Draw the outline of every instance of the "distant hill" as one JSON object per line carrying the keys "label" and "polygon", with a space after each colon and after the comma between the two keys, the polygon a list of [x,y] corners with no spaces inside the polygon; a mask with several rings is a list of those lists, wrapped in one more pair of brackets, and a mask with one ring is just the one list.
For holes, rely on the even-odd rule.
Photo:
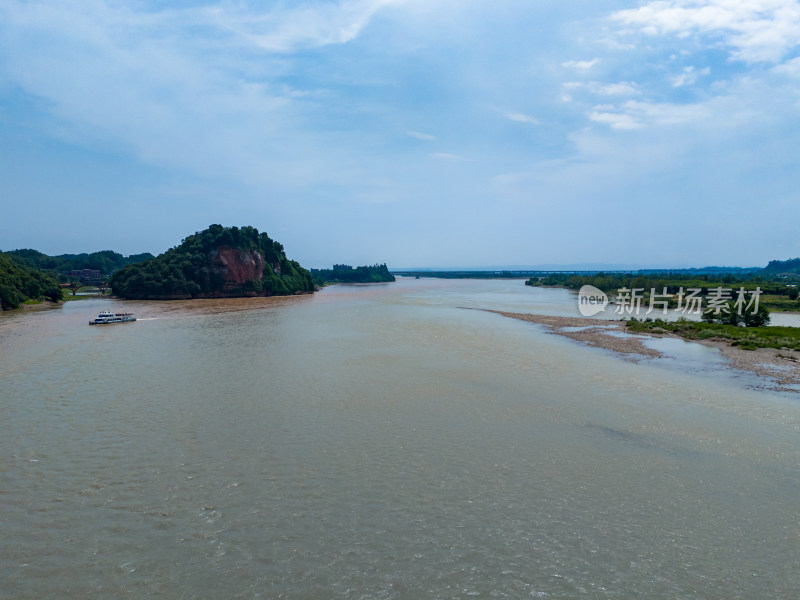
{"label": "distant hill", "polygon": [[364,283],[391,282],[395,281],[395,276],[390,273],[386,264],[378,264],[371,266],[361,266],[354,268],[352,266],[343,264],[335,264],[332,269],[311,269],[311,273],[315,281],[321,285],[325,283]]}
{"label": "distant hill", "polygon": [[0,310],[10,310],[18,307],[27,300],[45,298],[52,301],[58,301],[62,299],[62,291],[54,277],[50,274],[31,268],[9,254],[0,252]]}
{"label": "distant hill", "polygon": [[20,249],[7,252],[31,268],[58,273],[67,273],[74,270],[95,270],[106,276],[127,265],[154,258],[153,254],[147,253],[126,256],[110,250],[106,250],[92,253],[72,254],[65,254],[54,256],[50,256],[33,249]]}
{"label": "distant hill", "polygon": [[203,231],[187,237],[181,244],[152,259],[124,267],[113,274],[110,281],[113,293],[123,298],[140,299],[163,299],[285,295],[297,293],[313,292],[315,288],[310,273],[295,261],[287,259],[282,245],[252,227],[226,227],[216,224]]}
{"label": "distant hill", "polygon": [[767,273],[800,273],[800,258],[795,258],[784,261],[776,260],[770,261],[764,271]]}

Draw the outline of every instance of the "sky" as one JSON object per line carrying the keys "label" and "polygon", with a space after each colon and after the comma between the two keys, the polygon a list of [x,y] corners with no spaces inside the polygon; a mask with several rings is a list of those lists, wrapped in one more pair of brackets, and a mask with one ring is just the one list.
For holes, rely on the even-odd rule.
{"label": "sky", "polygon": [[307,267],[386,262],[391,268],[574,265],[594,264],[661,267],[718,265],[757,266],[800,254],[800,0],[398,0],[222,1],[0,0],[0,249],[33,248],[52,255],[112,249],[125,254],[164,251],[211,224],[253,226],[285,245],[287,255]]}

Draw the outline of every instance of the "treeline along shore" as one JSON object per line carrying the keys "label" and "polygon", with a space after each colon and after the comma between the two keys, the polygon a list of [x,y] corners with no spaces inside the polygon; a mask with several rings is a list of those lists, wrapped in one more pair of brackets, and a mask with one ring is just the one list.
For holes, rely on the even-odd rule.
{"label": "treeline along shore", "polygon": [[225,227],[215,224],[186,238],[180,244],[157,256],[147,253],[125,256],[110,250],[91,253],[49,256],[33,249],[25,249],[0,252],[0,309],[9,310],[26,303],[64,300],[63,286],[68,286],[75,292],[79,285],[92,285],[104,290],[109,286],[115,296],[126,299],[186,299],[195,298],[278,295],[310,293],[329,283],[378,283],[395,281],[395,275],[446,278],[527,278],[526,284],[533,286],[556,286],[577,290],[584,285],[591,285],[611,295],[622,288],[643,290],[643,301],[648,302],[651,291],[673,295],[682,289],[698,288],[703,295],[718,287],[760,291],[760,305],[772,311],[800,311],[800,258],[771,262],[763,269],[727,268],[713,267],[674,271],[642,270],[634,272],[567,272],[511,270],[459,271],[410,270],[390,271],[385,263],[368,266],[333,265],[331,269],[307,269],[287,257],[281,244],[253,227]]}
{"label": "treeline along shore", "polygon": [[63,287],[69,287],[74,292],[82,286],[91,286],[103,293],[108,287],[115,296],[125,299],[153,300],[283,295],[311,293],[327,283],[363,283],[390,282],[396,280],[385,264],[353,267],[335,263],[332,269],[314,269],[310,271],[287,257],[281,244],[253,227],[225,227],[215,224],[186,238],[180,244],[157,256],[148,253],[126,256],[110,250],[86,254],[66,254],[53,257],[32,249],[22,249],[0,254],[0,307],[4,310],[14,309],[25,303],[58,302],[64,299]]}
{"label": "treeline along shore", "polygon": [[332,269],[311,269],[311,273],[314,280],[319,286],[331,283],[378,283],[395,282],[395,277],[389,270],[385,263],[369,266],[362,266],[354,267],[344,264],[334,264]]}
{"label": "treeline along shore", "polygon": [[704,298],[718,288],[735,291],[742,289],[749,293],[760,290],[759,305],[773,311],[800,311],[800,273],[800,258],[786,261],[773,261],[764,269],[748,271],[736,269],[729,272],[706,272],[702,270],[685,272],[601,272],[589,274],[567,273],[544,274],[529,278],[526,285],[557,287],[578,290],[585,285],[591,285],[612,296],[621,290],[640,290],[645,303],[649,302],[651,293],[670,295],[669,306],[676,306],[679,292],[691,289],[699,290],[698,295]]}

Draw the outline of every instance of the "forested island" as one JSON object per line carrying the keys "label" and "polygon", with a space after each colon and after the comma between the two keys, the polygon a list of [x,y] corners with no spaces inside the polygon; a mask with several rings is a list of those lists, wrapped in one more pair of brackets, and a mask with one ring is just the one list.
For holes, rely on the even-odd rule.
{"label": "forested island", "polygon": [[284,295],[313,292],[315,288],[311,274],[295,261],[287,259],[282,245],[254,227],[226,227],[216,224],[184,239],[181,244],[152,259],[123,267],[112,275],[110,282],[113,294],[126,299],[174,299]]}
{"label": "forested island", "polygon": [[371,266],[359,266],[355,268],[349,265],[343,264],[334,264],[332,269],[311,269],[311,273],[316,284],[320,286],[330,283],[364,283],[395,282],[395,276],[390,273],[386,264],[378,264]]}

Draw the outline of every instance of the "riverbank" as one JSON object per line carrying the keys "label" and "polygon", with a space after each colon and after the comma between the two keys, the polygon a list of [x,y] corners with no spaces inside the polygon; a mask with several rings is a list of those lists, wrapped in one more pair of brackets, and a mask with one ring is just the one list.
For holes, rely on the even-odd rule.
{"label": "riverbank", "polygon": [[[643,358],[661,358],[664,354],[643,344],[647,338],[687,338],[665,331],[637,331],[633,333],[628,330],[625,321],[602,321],[597,319],[507,312],[494,310],[486,310],[507,317],[544,325],[548,328],[548,332],[575,340],[590,346],[613,351],[628,360],[635,362]],[[713,339],[690,339],[685,341],[694,342],[719,349],[721,355],[727,359],[729,367],[753,373],[768,380],[770,389],[782,391],[799,391],[788,386],[800,385],[800,352],[790,349],[762,348],[747,350],[732,346],[726,340]]]}

